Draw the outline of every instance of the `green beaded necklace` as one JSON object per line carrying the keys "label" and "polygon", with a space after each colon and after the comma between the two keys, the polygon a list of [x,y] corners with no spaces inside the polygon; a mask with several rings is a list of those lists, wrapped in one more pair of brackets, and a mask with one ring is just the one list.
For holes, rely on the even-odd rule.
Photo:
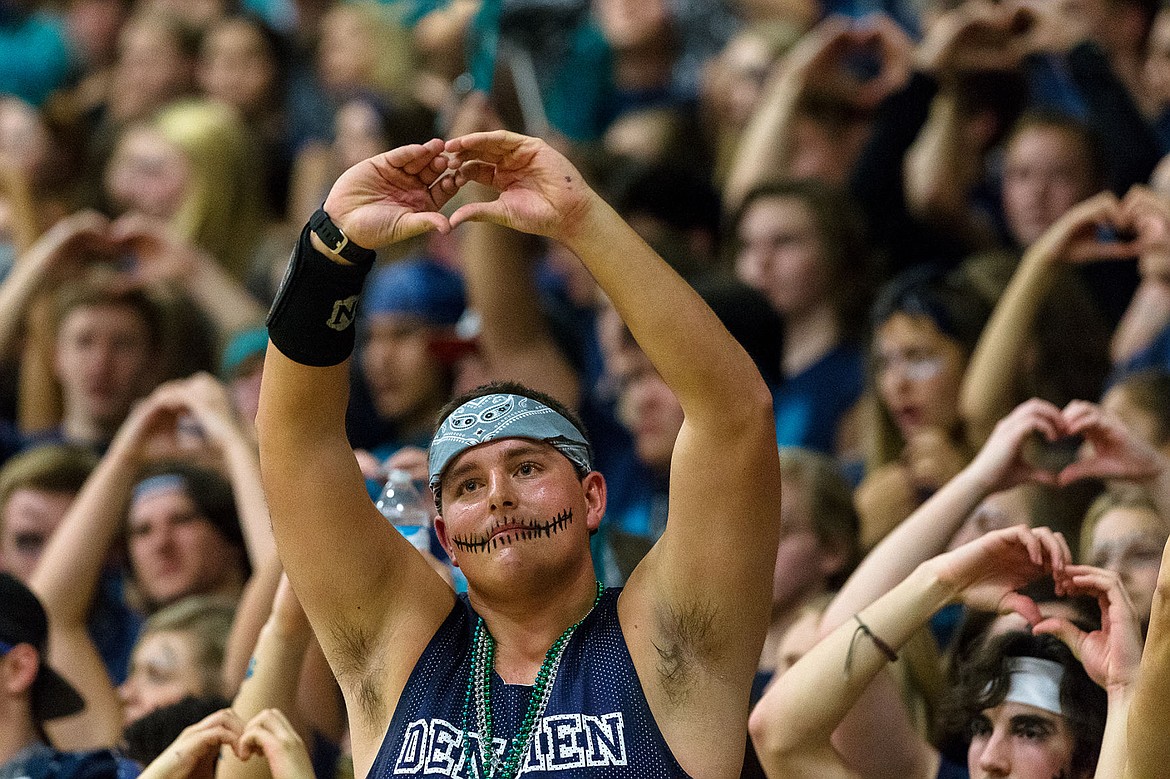
{"label": "green beaded necklace", "polygon": [[468,724],[474,715],[479,734],[480,754],[486,777],[494,779],[514,779],[535,733],[535,728],[547,706],[561,657],[573,633],[600,601],[605,587],[597,580],[595,600],[588,613],[566,629],[547,651],[532,688],[522,723],[501,762],[493,749],[491,699],[491,677],[494,671],[495,641],[479,616],[474,634],[470,668],[462,714],[462,748],[465,761],[472,759]]}

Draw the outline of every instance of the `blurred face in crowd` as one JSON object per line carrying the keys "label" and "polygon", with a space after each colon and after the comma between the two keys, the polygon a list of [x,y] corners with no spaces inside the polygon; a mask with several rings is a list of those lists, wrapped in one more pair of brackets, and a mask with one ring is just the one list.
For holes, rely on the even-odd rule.
{"label": "blurred face in crowd", "polygon": [[176,703],[188,696],[202,696],[213,692],[206,689],[195,654],[195,642],[187,631],[161,630],[145,633],[139,640],[133,652],[128,677],[118,690],[124,706],[125,724],[130,724],[159,708]]}
{"label": "blurred face in crowd", "polygon": [[75,493],[64,491],[50,491],[27,487],[14,489],[0,512],[0,571],[9,573],[25,583],[29,581],[50,538],[74,499]]}
{"label": "blurred face in crowd", "polygon": [[347,168],[384,151],[391,145],[386,133],[380,116],[376,109],[364,100],[351,100],[344,103],[337,111],[334,122],[335,132],[334,148],[342,167]]}
{"label": "blurred face in crowd", "polygon": [[115,64],[110,106],[114,118],[121,122],[143,119],[168,102],[190,91],[193,86],[193,63],[176,38],[174,31],[158,19],[147,17],[139,17],[126,23],[119,38],[118,56]]}
{"label": "blurred face in crowd", "polygon": [[244,116],[252,116],[273,100],[277,74],[275,63],[262,32],[245,19],[235,18],[216,24],[208,33],[203,43],[199,71],[200,87],[208,98],[232,106]]}
{"label": "blurred face in crowd", "polygon": [[1056,777],[1071,777],[1071,765],[1075,742],[1073,732],[1064,717],[1030,705],[1012,702],[1006,702],[983,711],[970,726],[971,741],[968,753],[968,764],[971,777],[1011,777],[1015,779],[1052,779]]}
{"label": "blurred face in crowd", "polygon": [[199,594],[234,594],[243,581],[244,575],[241,551],[227,540],[200,511],[181,485],[153,487],[135,496],[130,509],[128,524],[128,543],[130,560],[135,579],[145,596],[154,604],[165,605],[185,596]]}
{"label": "blurred face in crowd", "polygon": [[133,307],[119,305],[83,305],[70,310],[59,324],[54,355],[55,374],[62,388],[67,416],[75,416],[101,426],[118,425],[128,414],[132,404],[150,388],[155,371],[149,327]]}
{"label": "blurred face in crowd", "polygon": [[786,318],[805,314],[824,302],[827,295],[828,277],[816,224],[811,210],[796,197],[765,197],[754,201],[743,215],[738,228],[739,252],[735,260],[736,274],[741,280],[764,294],[780,314]]}
{"label": "blurred face in crowd", "polygon": [[116,49],[118,33],[126,17],[126,5],[119,0],[72,0],[68,6],[66,14],[66,23],[70,39],[77,48],[82,60],[90,67],[104,66],[113,59]]}
{"label": "blurred face in crowd", "polygon": [[320,30],[320,38],[317,50],[317,73],[322,85],[331,92],[368,86],[375,70],[379,47],[374,37],[373,24],[361,11],[343,6],[335,6],[323,19]]}
{"label": "blurred face in crowd", "polygon": [[784,498],[781,504],[781,532],[774,575],[772,604],[773,612],[780,612],[797,607],[809,597],[825,590],[827,578],[840,568],[840,557],[824,547],[815,532],[808,492],[803,483],[796,479],[784,477],[781,479]]}
{"label": "blurred face in crowd", "polygon": [[107,167],[105,179],[106,190],[111,200],[119,210],[169,220],[178,212],[184,201],[192,175],[190,161],[182,150],[151,128],[139,127],[124,132]]}
{"label": "blurred face in crowd", "polygon": [[983,500],[967,518],[948,544],[948,550],[953,550],[990,532],[1020,524],[1031,524],[1032,519],[1028,494],[1026,484],[1010,489],[994,493]]}
{"label": "blurred face in crowd", "polygon": [[16,98],[0,96],[0,165],[22,173],[28,181],[33,181],[47,160],[51,149],[51,143],[48,131],[39,113],[30,105]]}
{"label": "blurred face in crowd", "polygon": [[1136,609],[1143,626],[1148,624],[1163,551],[1167,537],[1161,521],[1155,513],[1145,508],[1135,507],[1115,507],[1101,516],[1094,530],[1087,562],[1091,565],[1113,571],[1118,574]]}
{"label": "blurred face in crowd", "polygon": [[1035,241],[1072,206],[1091,195],[1094,184],[1085,148],[1077,137],[1063,128],[1041,125],[1025,126],[1013,136],[1007,147],[1003,174],[1002,197],[1005,216],[1012,236],[1020,246],[1027,247]]}
{"label": "blurred face in crowd", "polygon": [[1164,107],[1170,100],[1170,11],[1163,9],[1156,15],[1147,45],[1144,67],[1144,83],[1158,108]]}
{"label": "blurred face in crowd", "polygon": [[683,410],[676,397],[641,350],[631,342],[622,346],[622,357],[618,362],[620,393],[619,411],[621,420],[633,437],[635,450],[639,460],[658,473],[668,473],[674,445],[683,422]]}
{"label": "blurred face in crowd", "polygon": [[876,333],[874,341],[876,382],[881,401],[903,438],[907,439],[916,433],[929,428],[936,428],[949,433],[957,423],[958,394],[966,360],[963,351],[957,342],[942,334],[930,319],[898,312],[881,324]]}
{"label": "blurred face in crowd", "polygon": [[374,314],[369,318],[366,336],[362,350],[363,371],[378,414],[402,427],[428,430],[449,393],[446,370],[434,354],[431,345],[434,327],[415,316],[397,313]]}

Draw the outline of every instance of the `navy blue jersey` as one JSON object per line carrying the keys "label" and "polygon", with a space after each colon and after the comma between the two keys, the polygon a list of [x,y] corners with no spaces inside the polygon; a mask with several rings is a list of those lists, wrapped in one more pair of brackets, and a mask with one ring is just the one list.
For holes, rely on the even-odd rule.
{"label": "navy blue jersey", "polygon": [[[619,625],[617,610],[618,589],[608,589],[566,645],[548,704],[520,769],[521,776],[600,779],[672,779],[688,777],[672,754],[652,716]],[[468,728],[471,758],[464,759],[462,715],[468,679],[474,629],[477,618],[465,596],[460,595],[453,610],[431,640],[407,682],[382,745],[369,774],[372,779],[391,779],[398,776],[478,778],[484,776],[474,716]],[[494,752],[503,756],[524,715],[531,687],[507,684],[494,672],[491,690]]]}

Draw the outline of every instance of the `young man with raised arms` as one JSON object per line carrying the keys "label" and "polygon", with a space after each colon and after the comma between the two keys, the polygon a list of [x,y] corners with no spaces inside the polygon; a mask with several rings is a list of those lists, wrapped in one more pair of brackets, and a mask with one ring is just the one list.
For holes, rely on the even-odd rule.
{"label": "young man with raised arms", "polygon": [[[568,160],[539,140],[500,131],[403,147],[364,161],[343,174],[303,234],[269,321],[270,343],[257,421],[264,479],[280,556],[341,685],[348,705],[357,775],[650,777],[657,776],[738,777],[745,738],[749,689],[763,639],[779,527],[780,481],[769,391],[750,360],[701,300],[588,186]],[[380,247],[432,229],[444,232],[466,221],[484,221],[561,241],[580,258],[606,292],[655,367],[677,395],[686,416],[673,453],[668,529],[622,589],[603,591],[595,580],[588,542],[605,512],[605,479],[591,468],[590,444],[568,411],[517,386],[496,387],[445,414],[429,453],[439,539],[470,582],[466,601],[457,596],[371,506],[343,428],[353,311],[373,253],[360,247]],[[496,201],[463,205],[448,218],[438,211],[469,180],[498,190]]]}

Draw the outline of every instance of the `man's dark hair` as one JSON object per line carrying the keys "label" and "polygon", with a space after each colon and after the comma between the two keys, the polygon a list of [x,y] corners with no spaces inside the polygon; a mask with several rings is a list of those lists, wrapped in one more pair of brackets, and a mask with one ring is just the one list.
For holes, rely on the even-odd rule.
{"label": "man's dark hair", "polygon": [[435,433],[449,415],[459,407],[470,400],[494,394],[514,394],[534,400],[549,407],[570,421],[592,446],[587,429],[575,411],[549,394],[536,390],[514,381],[494,381],[469,390],[449,400],[439,411],[434,428]]}
{"label": "man's dark hair", "polygon": [[199,722],[206,717],[230,705],[230,701],[216,697],[200,698],[189,696],[177,702],[152,711],[125,728],[124,735],[126,756],[142,765],[147,765],[163,753],[184,729]]}
{"label": "man's dark hair", "polygon": [[1061,665],[1064,672],[1060,688],[1060,703],[1074,740],[1071,768],[1073,776],[1091,776],[1098,761],[1106,720],[1107,700],[1105,691],[1092,680],[1067,646],[1052,636],[1013,631],[993,639],[959,669],[956,683],[949,688],[943,700],[943,720],[952,732],[966,732],[974,720],[982,712],[1003,703],[1010,686],[1009,662],[1016,657],[1032,657],[1053,661]]}
{"label": "man's dark hair", "polygon": [[63,288],[57,301],[56,322],[58,326],[74,311],[80,308],[108,307],[129,309],[134,312],[146,327],[150,347],[154,350],[159,350],[164,340],[165,325],[163,311],[158,302],[142,289],[134,288],[124,289],[100,283],[83,282]]}
{"label": "man's dark hair", "polygon": [[1091,126],[1068,114],[1057,109],[1027,109],[1019,117],[1008,134],[1005,145],[1010,145],[1019,134],[1028,129],[1052,129],[1061,132],[1075,140],[1081,146],[1083,159],[1089,174],[1088,192],[1096,192],[1106,187],[1110,171],[1106,147],[1100,135]]}

